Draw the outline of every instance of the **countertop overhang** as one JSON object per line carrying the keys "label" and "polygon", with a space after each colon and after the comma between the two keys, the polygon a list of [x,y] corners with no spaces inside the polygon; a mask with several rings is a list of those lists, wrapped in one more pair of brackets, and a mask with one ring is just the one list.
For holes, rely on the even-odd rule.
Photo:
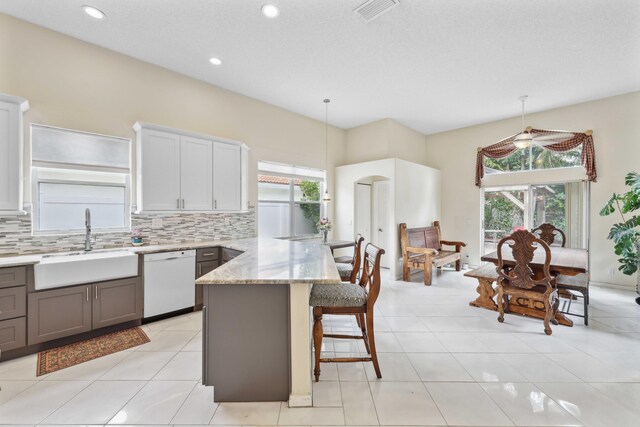
{"label": "countertop overhang", "polygon": [[250,238],[225,242],[219,246],[244,252],[230,261],[196,280],[196,284],[201,285],[232,284],[286,284],[297,283],[330,284],[340,284],[341,280],[329,247],[321,243],[316,243],[271,239]]}

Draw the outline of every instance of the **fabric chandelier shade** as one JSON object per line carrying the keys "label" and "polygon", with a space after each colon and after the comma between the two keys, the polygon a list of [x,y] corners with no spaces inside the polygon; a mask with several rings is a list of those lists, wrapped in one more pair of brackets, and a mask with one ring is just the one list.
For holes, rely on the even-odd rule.
{"label": "fabric chandelier shade", "polygon": [[[574,135],[570,138],[557,143],[553,143],[542,146],[543,149],[559,152],[567,151],[582,145],[581,163],[585,167],[588,180],[595,182],[597,177],[594,145],[591,130],[584,133],[568,132]],[[484,176],[484,157],[498,159],[507,157],[513,153],[519,148],[513,142],[519,134],[509,137],[487,147],[479,147],[477,153],[475,185],[479,187]],[[536,136],[550,135],[565,131],[548,130],[538,129],[531,129],[529,133],[534,140]]]}

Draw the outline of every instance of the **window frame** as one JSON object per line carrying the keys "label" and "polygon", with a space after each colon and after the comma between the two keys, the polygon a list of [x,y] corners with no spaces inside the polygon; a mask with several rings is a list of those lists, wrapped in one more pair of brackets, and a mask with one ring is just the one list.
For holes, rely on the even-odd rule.
{"label": "window frame", "polygon": [[[289,235],[274,237],[282,239],[297,239],[312,238],[321,236],[321,232],[313,234],[295,234],[296,227],[295,212],[296,207],[305,204],[319,205],[320,209],[320,218],[326,215],[326,207],[322,200],[322,196],[326,188],[326,171],[322,171],[317,169],[304,168],[318,172],[322,172],[325,178],[320,178],[312,176],[285,174],[258,169],[257,176],[263,175],[283,177],[289,180],[288,188],[289,196],[288,200],[281,200],[261,199],[258,192],[258,197],[257,202],[259,211],[261,203],[269,203],[289,206]],[[317,201],[295,201],[295,179],[306,181],[314,181],[320,183],[320,199]],[[261,234],[258,228],[258,236]],[[261,213],[257,212],[258,218]],[[262,162],[267,164],[270,162]]]}
{"label": "window frame", "polygon": [[[528,148],[518,149],[508,156],[498,160],[505,160],[510,157],[515,155],[519,151],[524,150],[528,150],[528,169],[515,170],[503,171],[492,168],[486,164],[487,160],[495,160],[488,157],[483,158],[482,166],[485,171],[484,176],[505,175],[524,173],[538,173],[542,171],[556,171],[569,169],[582,168],[585,172],[586,176],[586,170],[581,163],[569,166],[563,166],[548,168],[533,168],[533,154],[534,142]],[[487,172],[487,169],[491,169],[496,172]],[[581,150],[583,150],[584,146],[581,146]],[[540,148],[544,150],[544,146]]]}
{"label": "window frame", "polygon": [[[80,228],[76,229],[44,230],[39,230],[40,212],[39,186],[42,183],[75,185],[106,186],[111,187],[120,187],[124,189],[124,196],[125,202],[124,206],[125,214],[125,226],[117,228],[100,228],[92,227],[92,232],[107,233],[119,233],[131,231],[131,178],[130,173],[121,173],[125,179],[125,183],[107,182],[101,182],[82,180],[72,180],[45,178],[38,178],[38,167],[32,167],[32,204],[32,235],[36,236],[73,235],[85,234],[85,230]],[[81,170],[74,170],[78,172],[84,172]]]}

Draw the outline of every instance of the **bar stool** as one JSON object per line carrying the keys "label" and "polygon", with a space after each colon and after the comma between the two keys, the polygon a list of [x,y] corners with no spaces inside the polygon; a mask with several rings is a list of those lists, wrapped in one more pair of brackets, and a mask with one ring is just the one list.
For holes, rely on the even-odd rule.
{"label": "bar stool", "polygon": [[[380,291],[380,260],[385,251],[371,244],[366,245],[364,257],[362,274],[357,284],[344,282],[338,285],[316,285],[312,287],[309,304],[313,307],[314,324],[313,331],[315,361],[314,370],[315,382],[319,381],[320,373],[320,363],[372,362],[378,379],[382,377],[378,362],[375,344],[374,331],[374,306]],[[363,339],[369,357],[320,358],[323,337],[343,339]],[[356,315],[362,335],[323,334],[322,318],[324,314],[339,315]]]}
{"label": "bar stool", "polygon": [[334,258],[340,276],[343,281],[348,281],[352,283],[356,283],[358,273],[359,273],[361,261],[361,246],[364,240],[364,239],[359,233],[355,240],[354,255],[349,259],[345,259],[346,257],[340,257]]}

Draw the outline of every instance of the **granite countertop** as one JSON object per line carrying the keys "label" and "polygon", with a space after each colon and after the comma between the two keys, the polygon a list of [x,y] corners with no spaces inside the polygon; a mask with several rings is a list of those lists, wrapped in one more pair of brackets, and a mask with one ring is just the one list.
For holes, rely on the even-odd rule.
{"label": "granite countertop", "polygon": [[[145,245],[136,247],[130,246],[117,247],[93,250],[89,253],[95,253],[126,250],[132,253],[141,254],[147,254],[174,251],[195,249],[218,246],[223,246],[228,242],[233,242],[228,240],[217,240],[213,241],[205,241],[183,242],[161,244]],[[43,256],[54,254],[57,255],[63,255],[67,253],[78,252],[83,252],[81,247],[76,251],[49,252],[38,254],[0,256],[0,268],[5,267],[39,264]]]}
{"label": "granite countertop", "polygon": [[[243,253],[197,280],[196,284],[288,284],[292,282],[326,284],[337,284],[341,282],[329,246],[318,242],[252,238],[246,239],[202,241],[147,245],[136,247],[119,247],[95,250],[95,252],[105,252],[123,250],[142,255],[146,254],[204,248],[217,246],[237,250]],[[52,253],[35,254],[0,257],[0,268],[7,267],[38,264],[44,256]],[[61,255],[69,252],[53,252]]]}
{"label": "granite countertop", "polygon": [[321,243],[316,243],[270,239],[251,238],[224,242],[220,246],[245,252],[232,260],[196,280],[196,284],[203,285],[228,284],[279,284],[302,283],[327,284],[340,284],[341,280],[335,265],[332,254],[328,246]]}

